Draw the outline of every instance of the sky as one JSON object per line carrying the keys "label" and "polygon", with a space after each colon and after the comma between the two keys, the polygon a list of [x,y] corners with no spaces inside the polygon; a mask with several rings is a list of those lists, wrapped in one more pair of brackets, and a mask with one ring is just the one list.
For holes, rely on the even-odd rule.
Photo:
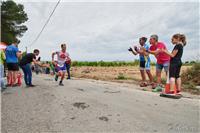
{"label": "sky", "polygon": [[[28,31],[24,33],[24,37],[20,38],[21,42],[19,46],[20,50],[25,50],[26,45],[28,48],[28,52],[32,52],[35,48],[40,49],[40,55],[42,60],[51,60],[51,52],[60,50],[60,43],[67,43],[67,50],[69,53],[72,60],[83,61],[132,61],[139,58],[131,54],[128,50],[129,46],[138,45],[138,41],[140,37],[145,36],[149,39],[150,35],[155,34],[159,35],[159,41],[164,42],[170,52],[174,47],[171,43],[171,36],[176,33],[182,33],[186,35],[187,39],[187,44],[184,48],[183,61],[194,60],[200,58],[200,48],[199,15],[199,5],[198,1],[192,0],[188,2],[178,0],[174,2],[158,1],[133,1],[129,0],[125,1],[115,0],[110,0],[109,2],[105,2],[105,0],[84,1],[78,0],[71,1],[61,0],[61,1],[48,24],[37,41],[31,46],[31,44],[41,30],[55,6],[57,1],[55,0],[32,1],[18,0],[17,2],[24,5],[24,9],[27,14],[29,19],[25,24],[28,28]],[[155,57],[151,56],[152,60],[155,61]]]}

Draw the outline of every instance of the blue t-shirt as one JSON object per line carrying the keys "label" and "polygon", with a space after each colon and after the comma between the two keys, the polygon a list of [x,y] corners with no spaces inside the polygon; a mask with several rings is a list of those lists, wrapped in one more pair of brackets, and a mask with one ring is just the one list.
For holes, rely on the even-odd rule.
{"label": "blue t-shirt", "polygon": [[13,45],[9,45],[11,46],[7,46],[5,53],[6,55],[6,63],[18,63],[17,51],[18,52],[19,51],[17,47]]}
{"label": "blue t-shirt", "polygon": [[[150,57],[149,56],[139,55],[139,60],[142,61],[150,62]],[[146,43],[143,47],[147,50],[149,50],[149,45],[147,44]]]}

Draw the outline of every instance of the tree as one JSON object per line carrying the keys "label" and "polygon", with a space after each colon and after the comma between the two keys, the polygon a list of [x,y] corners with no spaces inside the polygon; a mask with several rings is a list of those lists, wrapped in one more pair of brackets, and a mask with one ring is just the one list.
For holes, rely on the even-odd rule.
{"label": "tree", "polygon": [[11,0],[7,0],[9,1],[5,1],[1,2],[1,41],[6,43],[9,44],[13,43],[14,42],[19,42],[20,40],[19,41],[18,37],[22,37],[24,32],[26,32],[28,28],[24,25],[21,25],[28,20],[27,14],[26,14],[24,10],[24,6],[21,4],[17,4],[13,1]]}

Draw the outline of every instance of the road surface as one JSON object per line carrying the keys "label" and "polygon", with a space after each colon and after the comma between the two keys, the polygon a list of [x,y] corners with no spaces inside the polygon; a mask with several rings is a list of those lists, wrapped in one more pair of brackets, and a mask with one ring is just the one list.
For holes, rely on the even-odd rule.
{"label": "road surface", "polygon": [[199,126],[200,117],[199,113],[200,109],[199,97],[193,98],[182,98],[178,100],[160,97],[158,93],[154,93],[145,91],[138,90],[138,86],[129,84],[124,84],[100,81],[81,79],[64,80],[65,87],[58,86],[58,83],[53,80],[53,76],[35,75],[33,81],[37,86],[33,88],[27,88],[23,85],[22,87],[9,88],[1,93],[2,116],[1,114],[2,133],[83,133],[128,133],[180,133],[195,133],[200,132]]}

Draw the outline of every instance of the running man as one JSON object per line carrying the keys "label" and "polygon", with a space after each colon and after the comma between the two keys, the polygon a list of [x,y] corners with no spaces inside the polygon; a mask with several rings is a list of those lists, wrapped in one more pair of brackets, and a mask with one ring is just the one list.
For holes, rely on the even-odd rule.
{"label": "running man", "polygon": [[[59,75],[61,78],[60,82],[59,83],[60,86],[64,86],[63,81],[64,77],[65,79],[66,67],[66,61],[68,60],[69,56],[69,55],[66,51],[66,44],[61,44],[61,51],[53,52],[52,55],[52,61],[55,66],[56,75],[55,76],[55,81],[59,81],[58,80]],[[54,56],[57,55],[57,61],[54,61]]]}

